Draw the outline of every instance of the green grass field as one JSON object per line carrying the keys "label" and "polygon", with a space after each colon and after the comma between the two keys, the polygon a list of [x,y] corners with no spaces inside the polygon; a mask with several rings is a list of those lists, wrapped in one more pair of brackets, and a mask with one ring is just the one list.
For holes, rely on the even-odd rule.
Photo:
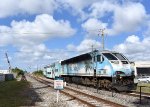
{"label": "green grass field", "polygon": [[14,80],[12,81],[0,82],[0,107],[13,107],[24,106],[29,105],[29,102],[28,95],[27,95],[24,93],[28,90],[29,86],[29,83],[24,81],[18,81]]}
{"label": "green grass field", "polygon": [[[138,83],[137,90],[136,91],[140,92],[140,86],[142,86],[141,91],[144,93],[150,93],[150,83]],[[143,86],[144,86],[144,87],[143,88]]]}

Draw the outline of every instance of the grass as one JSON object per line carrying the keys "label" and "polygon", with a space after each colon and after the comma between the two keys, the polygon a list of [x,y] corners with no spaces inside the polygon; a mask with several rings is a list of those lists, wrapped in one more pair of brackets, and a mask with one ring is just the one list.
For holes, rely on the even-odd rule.
{"label": "grass", "polygon": [[[143,93],[150,93],[150,83],[138,83],[138,85],[137,85],[137,91],[140,92],[140,86],[142,86],[141,88],[141,92],[143,92]],[[143,86],[145,86],[143,87]]]}
{"label": "grass", "polygon": [[10,81],[0,82],[0,107],[15,107],[27,105],[27,104],[29,101],[28,102],[28,97],[24,93],[28,88],[29,87],[29,83],[25,81],[20,81],[12,80],[14,81]]}

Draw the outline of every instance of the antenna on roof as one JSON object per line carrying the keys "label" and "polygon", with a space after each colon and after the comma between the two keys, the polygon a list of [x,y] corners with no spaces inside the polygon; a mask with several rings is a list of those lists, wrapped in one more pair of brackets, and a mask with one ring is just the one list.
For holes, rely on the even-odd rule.
{"label": "antenna on roof", "polygon": [[100,34],[97,35],[100,35],[101,33],[102,39],[102,47],[103,51],[105,47],[104,46],[104,32],[105,28],[99,30]]}

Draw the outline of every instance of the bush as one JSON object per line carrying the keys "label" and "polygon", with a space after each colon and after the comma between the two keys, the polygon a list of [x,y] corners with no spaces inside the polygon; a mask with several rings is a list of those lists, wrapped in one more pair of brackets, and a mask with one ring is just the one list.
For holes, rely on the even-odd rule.
{"label": "bush", "polygon": [[37,71],[34,71],[33,74],[39,76],[43,76],[43,71],[41,70]]}
{"label": "bush", "polygon": [[23,70],[16,67],[15,69],[12,69],[12,72],[17,74],[17,76],[24,75],[24,71]]}

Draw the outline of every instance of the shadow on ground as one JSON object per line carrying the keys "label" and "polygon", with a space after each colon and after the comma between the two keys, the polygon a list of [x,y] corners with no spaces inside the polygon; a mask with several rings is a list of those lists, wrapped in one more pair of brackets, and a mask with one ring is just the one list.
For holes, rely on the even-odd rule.
{"label": "shadow on ground", "polygon": [[[32,87],[28,81],[18,81],[14,80],[12,81],[8,81],[0,83],[0,107],[12,107],[29,106],[35,106],[35,103],[38,102],[42,102],[42,98],[41,100],[40,95],[41,94],[43,93],[37,93],[40,88],[41,89],[49,87],[47,86],[42,86],[44,87],[38,86],[35,88]],[[37,92],[36,91],[37,89]]]}
{"label": "shadow on ground", "polygon": [[150,98],[141,98],[141,101],[140,99],[140,98],[136,101],[132,103],[137,107],[150,107]]}

